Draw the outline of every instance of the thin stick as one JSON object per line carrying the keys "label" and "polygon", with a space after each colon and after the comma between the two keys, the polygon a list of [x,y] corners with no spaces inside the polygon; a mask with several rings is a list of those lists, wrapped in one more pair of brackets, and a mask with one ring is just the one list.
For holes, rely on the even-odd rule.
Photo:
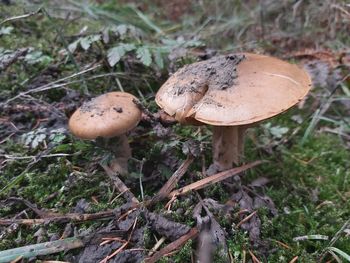
{"label": "thin stick", "polygon": [[159,251],[155,253],[152,257],[145,259],[145,263],[154,263],[156,262],[164,256],[177,249],[184,245],[189,239],[191,239],[195,238],[198,234],[198,229],[195,227],[194,227],[186,234],[181,237],[175,241],[169,244],[165,247]]}
{"label": "thin stick", "polygon": [[121,243],[126,243],[127,241],[117,237],[112,237],[110,238],[104,238],[100,239],[103,241],[98,245],[102,246],[108,243],[115,241],[117,241]]}
{"label": "thin stick", "polygon": [[126,242],[114,252],[110,255],[109,255],[101,261],[99,262],[101,263],[105,263],[110,259],[112,258],[122,251],[129,243],[131,239],[133,233],[137,223],[137,218],[136,218],[132,227],[132,229],[128,239],[127,242]]}
{"label": "thin stick", "polygon": [[101,164],[100,164],[110,178],[113,182],[115,186],[121,194],[122,192],[123,194],[123,195],[129,202],[129,200],[136,204],[140,203],[139,202],[138,200],[130,190],[123,182],[123,181],[119,179],[119,178],[108,166]]}
{"label": "thin stick", "polygon": [[224,180],[238,174],[243,172],[260,164],[264,162],[265,161],[256,161],[249,164],[244,165],[240,167],[235,168],[222,172],[216,174],[203,179],[191,184],[177,190],[172,191],[168,196],[170,199],[174,196],[183,195],[190,191],[195,190],[201,189],[207,186]]}
{"label": "thin stick", "polygon": [[30,17],[39,13],[40,12],[41,12],[42,7],[40,7],[40,8],[33,12],[21,15],[8,18],[2,21],[0,24],[1,25],[8,22],[21,19]]}
{"label": "thin stick", "polygon": [[251,256],[254,263],[261,263],[261,261],[255,256],[251,250],[248,250],[248,251]]}
{"label": "thin stick", "polygon": [[164,242],[166,239],[164,236],[162,238],[158,240],[158,241],[150,251],[149,250],[148,256],[150,256],[154,254],[157,250]]}
{"label": "thin stick", "polygon": [[156,195],[152,198],[151,203],[156,203],[168,196],[169,194],[174,188],[178,182],[187,171],[190,165],[193,161],[195,156],[189,155],[188,154],[187,158],[174,173],[159,191]]}
{"label": "thin stick", "polygon": [[253,212],[242,220],[236,225],[236,228],[239,228],[242,224],[246,222],[251,218],[258,212],[256,211]]}
{"label": "thin stick", "polygon": [[[59,82],[72,78],[79,76],[95,69],[101,66],[101,64],[98,64],[91,67],[81,71],[73,74],[69,76],[62,78],[52,82],[33,89],[27,90],[29,91],[22,92],[15,96],[0,104],[0,106],[8,104],[8,103],[17,99],[21,97],[32,93],[36,93],[47,90],[57,88],[64,86],[70,83],[60,83]],[[82,81],[80,79],[79,81],[75,81],[69,82],[72,83],[77,83]],[[60,84],[55,84],[58,83]]]}
{"label": "thin stick", "polygon": [[63,215],[44,218],[36,219],[0,219],[0,225],[10,225],[14,223],[24,225],[28,225],[43,224],[55,222],[65,223],[73,221],[74,222],[79,222],[100,219],[109,219],[115,217],[114,210],[107,210],[109,211],[98,212],[100,213],[87,214],[71,213]]}

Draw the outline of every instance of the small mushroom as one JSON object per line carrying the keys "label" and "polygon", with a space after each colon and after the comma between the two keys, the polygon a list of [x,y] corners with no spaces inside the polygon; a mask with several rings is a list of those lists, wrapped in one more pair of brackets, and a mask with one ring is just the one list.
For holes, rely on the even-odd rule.
{"label": "small mushroom", "polygon": [[168,114],[175,117],[180,123],[197,125],[206,124],[213,125],[213,165],[208,170],[209,174],[229,169],[235,165],[239,165],[243,152],[244,134],[247,128],[258,122],[272,117],[288,109],[300,101],[307,93],[311,86],[311,80],[307,73],[297,66],[269,56],[247,53],[233,54],[225,56],[217,56],[205,61],[194,63],[181,68],[165,82],[156,95],[156,103]]}
{"label": "small mushroom", "polygon": [[69,121],[69,130],[78,138],[90,140],[96,140],[96,142],[111,150],[115,154],[115,159],[112,163],[112,169],[122,175],[127,174],[127,162],[131,155],[131,149],[129,145],[126,133],[136,127],[141,118],[141,112],[133,101],[137,99],[133,95],[123,92],[111,92],[99,96],[85,103],[78,109],[74,112]]}

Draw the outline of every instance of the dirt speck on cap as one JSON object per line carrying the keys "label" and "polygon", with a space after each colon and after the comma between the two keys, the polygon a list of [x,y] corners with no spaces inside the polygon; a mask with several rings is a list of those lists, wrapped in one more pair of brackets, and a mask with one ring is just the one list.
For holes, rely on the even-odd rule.
{"label": "dirt speck on cap", "polygon": [[113,111],[114,110],[119,113],[122,113],[123,111],[122,107],[113,107]]}

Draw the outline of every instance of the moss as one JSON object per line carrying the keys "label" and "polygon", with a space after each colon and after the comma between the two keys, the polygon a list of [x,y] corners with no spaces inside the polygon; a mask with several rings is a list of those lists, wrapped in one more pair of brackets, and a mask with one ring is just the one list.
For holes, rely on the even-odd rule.
{"label": "moss", "polygon": [[186,242],[177,253],[170,258],[171,257],[164,257],[158,261],[161,263],[173,262],[176,263],[188,263],[192,262],[192,258],[193,242],[194,241],[190,240]]}
{"label": "moss", "polygon": [[[328,245],[328,241],[318,241],[310,240],[297,242],[293,241],[294,237],[314,234],[325,235],[331,239],[342,226],[350,214],[350,204],[343,199],[350,185],[348,180],[350,173],[348,168],[350,156],[349,152],[343,148],[339,139],[335,136],[322,134],[309,139],[305,145],[295,144],[289,149],[284,148],[269,158],[270,163],[256,169],[256,173],[263,174],[272,180],[272,184],[265,193],[273,199],[279,211],[278,217],[268,220],[263,217],[262,237],[266,239],[279,237],[279,241],[287,244],[293,249],[277,249],[277,252],[269,257],[272,263],[284,258],[291,259],[293,255],[299,255],[299,260],[306,262],[316,262],[320,252]],[[350,245],[341,239],[335,245],[344,251],[350,251]],[[282,153],[282,158],[277,156]]]}

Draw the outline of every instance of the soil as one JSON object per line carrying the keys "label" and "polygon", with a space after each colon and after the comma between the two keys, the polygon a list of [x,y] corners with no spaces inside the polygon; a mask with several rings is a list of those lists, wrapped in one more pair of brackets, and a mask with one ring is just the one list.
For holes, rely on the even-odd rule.
{"label": "soil", "polygon": [[105,110],[100,107],[96,104],[96,99],[92,99],[92,100],[85,102],[83,104],[80,109],[81,112],[84,113],[90,113],[94,112],[95,113],[91,115],[91,117],[94,117],[94,114],[98,115],[99,116],[103,116]]}
{"label": "soil", "polygon": [[234,80],[238,77],[236,67],[241,61],[245,59],[245,56],[241,54],[231,54],[224,56],[216,56],[208,60],[201,62],[191,64],[184,67],[174,74],[173,78],[181,80],[192,79],[189,85],[185,86],[181,85],[174,85],[172,91],[173,95],[180,95],[187,92],[199,93],[205,93],[205,91],[203,92],[203,88],[209,89],[207,88],[213,89],[224,90],[230,88],[232,88],[235,84]]}

